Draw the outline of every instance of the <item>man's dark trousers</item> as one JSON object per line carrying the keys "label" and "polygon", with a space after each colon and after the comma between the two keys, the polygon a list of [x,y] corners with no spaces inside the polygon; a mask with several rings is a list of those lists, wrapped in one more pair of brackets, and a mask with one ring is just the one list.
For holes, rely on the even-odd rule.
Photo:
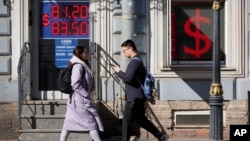
{"label": "man's dark trousers", "polygon": [[137,99],[136,98],[134,102],[126,102],[123,116],[123,120],[122,135],[122,141],[129,141],[131,132],[131,126],[132,122],[135,121],[138,125],[151,133],[156,137],[159,136],[160,132],[152,123],[150,120],[149,121],[145,115],[145,100]]}

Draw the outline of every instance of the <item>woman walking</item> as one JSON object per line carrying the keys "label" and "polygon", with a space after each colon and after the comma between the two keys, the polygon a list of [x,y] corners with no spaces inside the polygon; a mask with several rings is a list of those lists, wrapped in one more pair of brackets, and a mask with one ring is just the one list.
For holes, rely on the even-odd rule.
{"label": "woman walking", "polygon": [[94,90],[94,78],[88,60],[88,52],[86,47],[82,46],[76,46],[73,51],[73,56],[70,60],[70,63],[78,63],[73,66],[72,71],[71,80],[71,84],[74,91],[72,97],[68,100],[67,105],[67,109],[63,126],[61,133],[60,141],[66,141],[68,137],[70,131],[84,132],[89,131],[91,138],[95,141],[101,141],[99,134],[99,131],[103,131],[103,125],[101,120],[95,108],[94,104],[91,99],[90,93]]}

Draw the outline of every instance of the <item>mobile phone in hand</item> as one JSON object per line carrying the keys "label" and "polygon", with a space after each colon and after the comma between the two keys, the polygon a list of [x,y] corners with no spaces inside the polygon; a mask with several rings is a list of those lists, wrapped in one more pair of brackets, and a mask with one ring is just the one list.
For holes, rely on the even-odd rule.
{"label": "mobile phone in hand", "polygon": [[110,63],[108,64],[112,67],[115,67],[117,65]]}

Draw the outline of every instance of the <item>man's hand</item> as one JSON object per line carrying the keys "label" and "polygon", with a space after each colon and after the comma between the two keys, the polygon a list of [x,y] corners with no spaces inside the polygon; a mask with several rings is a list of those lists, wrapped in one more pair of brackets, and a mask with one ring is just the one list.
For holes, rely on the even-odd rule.
{"label": "man's hand", "polygon": [[119,66],[114,66],[112,67],[115,72],[116,73],[117,73],[121,70]]}

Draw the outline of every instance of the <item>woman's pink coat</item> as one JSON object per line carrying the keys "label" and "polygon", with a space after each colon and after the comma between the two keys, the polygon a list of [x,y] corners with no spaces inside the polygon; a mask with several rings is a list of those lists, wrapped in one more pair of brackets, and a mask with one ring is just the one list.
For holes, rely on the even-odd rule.
{"label": "woman's pink coat", "polygon": [[85,131],[96,130],[103,131],[103,125],[101,120],[92,101],[90,96],[92,87],[93,87],[94,79],[92,72],[88,66],[85,63],[75,56],[73,56],[70,60],[71,63],[79,63],[81,64],[76,64],[73,66],[71,80],[71,84],[74,91],[74,93],[72,96],[71,103],[69,98],[67,105],[67,109],[63,126],[63,130],[74,131]]}

